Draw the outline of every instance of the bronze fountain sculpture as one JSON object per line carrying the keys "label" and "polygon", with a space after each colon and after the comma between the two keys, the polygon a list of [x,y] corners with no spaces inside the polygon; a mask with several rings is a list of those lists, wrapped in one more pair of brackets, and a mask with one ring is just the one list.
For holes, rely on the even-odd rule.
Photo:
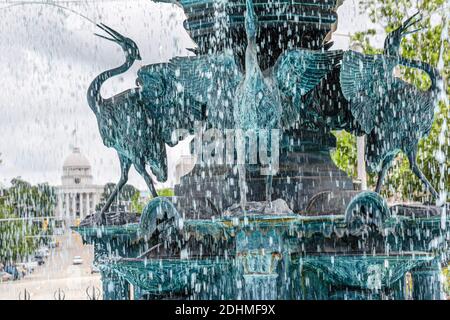
{"label": "bronze fountain sculpture", "polygon": [[[379,172],[376,191],[380,191],[384,175],[393,157],[401,150],[407,154],[413,171],[437,198],[437,194],[418,168],[415,158],[419,139],[429,131],[437,101],[440,77],[436,70],[424,62],[411,61],[400,57],[398,48],[402,37],[417,20],[410,19],[387,37],[384,55],[366,55],[352,51],[332,50],[325,39],[336,19],[337,1],[319,0],[313,10],[309,3],[256,0],[218,1],[214,0],[177,1],[188,16],[184,26],[197,44],[194,56],[173,58],[170,62],[145,66],[138,71],[137,87],[110,99],[103,99],[98,91],[106,79],[127,69],[139,55],[137,45],[105,25],[99,26],[121,45],[127,58],[124,66],[100,74],[88,89],[88,101],[97,118],[105,145],[117,149],[122,167],[122,175],[114,193],[98,215],[107,217],[109,204],[126,181],[128,169],[133,164],[143,176],[154,196],[142,213],[139,222],[122,225],[106,224],[107,219],[88,219],[76,229],[86,242],[95,244],[96,261],[102,272],[105,299],[128,299],[132,283],[137,298],[269,299],[407,299],[405,274],[410,271],[417,286],[412,295],[417,299],[442,299],[442,289],[438,277],[441,260],[445,260],[447,228],[443,228],[439,207],[426,206],[427,215],[419,219],[396,213],[378,193],[355,190],[350,178],[332,163],[328,151],[336,145],[331,130],[345,129],[357,135],[368,134],[366,160],[371,168]],[[147,163],[160,181],[167,178],[165,144],[172,145],[199,129],[201,133],[214,132],[209,142],[214,148],[196,145],[198,161],[193,171],[182,178],[173,197],[157,197],[151,178],[144,169]],[[431,87],[424,92],[392,75],[396,65],[423,69],[431,79]],[[264,163],[260,152],[250,164],[252,143],[270,153],[270,161]],[[237,130],[226,150],[221,149],[220,131]],[[277,170],[263,171],[264,164],[272,170],[277,160]],[[255,132],[256,140],[249,139],[248,132]]]}

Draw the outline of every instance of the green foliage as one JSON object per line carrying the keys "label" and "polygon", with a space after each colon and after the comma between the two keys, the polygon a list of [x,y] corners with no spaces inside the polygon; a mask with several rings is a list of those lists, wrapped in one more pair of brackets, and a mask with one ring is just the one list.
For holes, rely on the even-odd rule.
{"label": "green foliage", "polygon": [[142,213],[143,210],[146,204],[145,202],[141,201],[141,195],[139,191],[132,196],[131,201],[131,205],[132,211],[138,213],[138,214]]}
{"label": "green foliage", "polygon": [[[423,61],[437,67],[439,62],[440,52],[443,51],[443,70],[442,75],[445,89],[449,84],[449,72],[450,52],[448,39],[441,39],[443,24],[432,25],[431,16],[444,14],[444,0],[427,0],[416,2],[405,0],[373,0],[361,2],[361,8],[369,13],[372,22],[383,25],[387,33],[397,28],[407,17],[405,14],[408,9],[415,7],[421,11],[423,18],[417,27],[423,27],[422,31],[403,39],[401,47],[401,55],[406,58]],[[440,103],[431,132],[428,137],[421,140],[418,151],[418,163],[425,175],[436,189],[450,189],[450,134],[449,130],[450,118],[450,110],[448,105]],[[384,196],[394,196],[406,199],[424,201],[425,190],[423,185],[410,170],[408,160],[401,154],[396,160],[385,181]],[[338,134],[337,149],[333,154],[333,158],[341,169],[354,176],[354,167],[351,159],[356,159],[356,141],[351,139],[347,134]],[[413,69],[400,67],[401,76],[404,80],[414,84],[423,89],[427,88],[430,84],[429,78],[423,72]],[[370,54],[381,53],[382,49],[374,48],[369,41],[374,34],[374,29],[356,33],[353,37],[353,41],[362,48],[365,53]],[[375,175],[369,175],[369,184],[373,186],[376,181]],[[444,163],[439,163],[436,158],[443,159]],[[345,152],[352,153],[344,156]]]}
{"label": "green foliage", "polygon": [[174,195],[174,190],[170,188],[165,188],[157,190],[158,196],[167,197],[175,196]]}
{"label": "green foliage", "polygon": [[450,266],[447,266],[447,267],[443,269],[443,274],[446,280],[444,284],[444,290],[449,297],[450,293]]}
{"label": "green foliage", "polygon": [[[122,189],[117,199],[117,200],[131,203],[131,210],[136,213],[141,214],[146,204],[152,199],[151,196],[146,200],[142,199],[141,193],[138,189],[131,185],[126,184]],[[112,183],[107,183],[104,188],[104,193],[103,191],[101,202],[97,205],[96,210],[100,210],[101,209],[114,188],[115,188],[116,184]],[[164,196],[169,197],[174,195],[173,189],[169,188],[165,188],[157,190],[159,196]]]}
{"label": "green foliage", "polygon": [[[117,196],[115,200],[116,201],[131,202],[131,204],[134,211],[133,204],[133,200],[137,195],[137,199],[139,199],[140,195],[140,194],[139,190],[132,185],[128,184],[126,184],[121,190]],[[116,184],[111,182],[106,184],[105,184],[103,193],[102,194],[99,204],[97,204],[96,209],[98,212],[103,207],[109,197],[116,186]],[[136,211],[139,212],[141,211]]]}
{"label": "green foliage", "polygon": [[16,178],[11,181],[12,186],[6,190],[4,196],[0,198],[0,263],[19,261],[21,257],[25,257],[34,251],[38,245],[40,240],[40,235],[44,235],[47,231],[42,230],[42,220],[33,218],[53,216],[56,203],[56,194],[55,189],[47,184],[40,184],[33,186],[29,183],[19,178]]}
{"label": "green foliage", "polygon": [[[128,184],[126,184],[121,190],[118,195],[118,200],[127,201],[131,201],[133,196],[140,191],[132,185]],[[104,186],[104,190],[102,194],[102,201],[106,201],[114,189],[116,185],[115,183],[108,183]]]}
{"label": "green foliage", "polygon": [[[142,213],[143,209],[152,198],[150,195],[148,199],[144,200],[141,199],[140,193],[137,193],[132,199],[132,205],[133,211],[138,213]],[[174,196],[174,192],[173,189],[169,188],[165,188],[157,190],[158,196],[163,197],[169,197]]]}
{"label": "green foliage", "polygon": [[[444,125],[448,126],[449,112],[449,106],[445,106],[441,103],[441,108],[435,116],[435,121],[429,136],[421,140],[419,144],[419,150],[417,158],[418,163],[427,177],[434,186],[439,189],[448,189],[450,185],[450,161],[448,156],[450,153],[450,137],[448,127],[443,136],[444,143],[440,146],[438,140]],[[403,197],[419,201],[431,201],[429,194],[427,197],[425,188],[421,182],[411,171],[406,156],[400,155],[396,160],[386,179],[386,185],[391,186],[384,191],[387,196],[392,196],[399,195]],[[440,153],[445,160],[445,166],[440,165],[436,158]],[[445,168],[446,172],[441,172],[441,168]],[[447,124],[443,123],[447,120]]]}
{"label": "green foliage", "polygon": [[35,236],[38,234],[38,230],[36,226],[25,220],[21,220],[16,215],[8,213],[11,209],[0,204],[0,262],[4,264],[10,262],[19,261],[21,257],[25,257],[36,249],[38,240]]}
{"label": "green foliage", "polygon": [[345,131],[337,131],[333,133],[336,137],[337,141],[337,145],[335,150],[331,152],[331,156],[336,165],[342,170],[346,172],[350,177],[357,178],[357,159],[356,138],[355,136]]}
{"label": "green foliage", "polygon": [[40,184],[33,186],[20,178],[14,178],[11,182],[11,187],[6,192],[6,200],[8,204],[14,208],[14,213],[21,217],[44,217],[53,216],[57,200],[56,189],[46,184]]}

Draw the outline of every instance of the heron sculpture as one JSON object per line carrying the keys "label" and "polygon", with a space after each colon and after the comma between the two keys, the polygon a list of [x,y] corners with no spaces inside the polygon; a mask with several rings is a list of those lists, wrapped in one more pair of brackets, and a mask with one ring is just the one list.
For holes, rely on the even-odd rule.
{"label": "heron sculpture", "polygon": [[[402,26],[394,31],[385,42],[385,55],[365,55],[351,50],[344,53],[340,77],[342,90],[345,97],[350,103],[350,108],[353,115],[367,135],[366,156],[367,165],[369,170],[378,173],[378,179],[375,191],[380,192],[385,175],[395,157],[401,151],[407,155],[411,170],[424,184],[434,197],[438,199],[438,194],[418,166],[416,159],[418,144],[421,138],[425,136],[430,132],[440,91],[438,84],[440,76],[437,70],[427,63],[405,59],[399,56],[399,46],[402,36],[407,34],[406,30],[421,19],[412,20],[413,16],[406,21]],[[431,86],[426,90],[422,90],[413,85],[394,76],[394,67],[401,66],[419,69],[425,72],[431,80]]]}
{"label": "heron sculpture", "polygon": [[[321,50],[294,49],[283,52],[278,58],[274,65],[264,70],[260,66],[257,55],[258,42],[257,44],[258,21],[252,0],[246,0],[245,27],[247,41],[244,66],[241,67],[232,50],[227,48],[219,53],[187,57],[177,57],[164,64],[145,66],[139,70],[137,82],[143,86],[142,94],[157,102],[178,100],[177,108],[187,108],[197,115],[197,119],[206,120],[207,126],[219,129],[237,129],[236,140],[236,147],[239,159],[237,165],[239,176],[241,206],[245,207],[246,197],[246,187],[245,178],[247,166],[241,157],[246,155],[245,145],[246,133],[250,130],[256,133],[263,130],[282,129],[290,126],[294,126],[301,110],[305,108],[301,99],[317,86],[327,74],[334,70],[342,58],[343,51],[327,51],[328,44]],[[266,201],[271,202],[271,184],[272,174],[268,174],[266,181]],[[268,139],[268,151],[272,139]]]}
{"label": "heron sculpture", "polygon": [[128,174],[132,164],[144,179],[153,197],[158,196],[152,179],[145,166],[149,165],[150,169],[159,181],[165,181],[167,177],[167,163],[165,143],[169,141],[163,137],[165,118],[157,118],[158,111],[142,92],[142,88],[138,87],[131,89],[109,98],[103,98],[100,91],[103,84],[110,78],[124,73],[132,66],[135,61],[141,59],[138,47],[135,42],[119,33],[106,25],[101,24],[97,26],[111,37],[95,34],[104,39],[115,42],[120,45],[125,55],[125,62],[119,67],[103,72],[94,79],[90,85],[87,94],[88,104],[96,116],[100,133],[105,146],[114,148],[117,152],[120,161],[121,175],[120,179],[101,210],[102,217],[110,206],[114,199],[128,180]]}

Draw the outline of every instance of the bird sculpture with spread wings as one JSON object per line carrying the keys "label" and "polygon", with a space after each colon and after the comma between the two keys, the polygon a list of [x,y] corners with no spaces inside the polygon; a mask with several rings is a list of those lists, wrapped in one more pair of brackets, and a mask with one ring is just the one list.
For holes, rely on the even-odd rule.
{"label": "bird sculpture with spread wings", "polygon": [[138,47],[135,42],[103,24],[99,24],[99,28],[108,34],[111,38],[97,34],[101,38],[114,42],[120,45],[125,55],[125,62],[119,67],[103,72],[94,79],[88,89],[87,96],[88,104],[96,116],[100,133],[105,146],[114,148],[118,153],[121,169],[121,178],[101,210],[102,216],[107,211],[114,199],[128,180],[128,173],[132,164],[144,179],[152,195],[156,198],[157,194],[151,177],[147,171],[147,164],[158,180],[163,181],[167,180],[167,160],[165,144],[173,145],[171,138],[163,133],[173,130],[187,123],[191,126],[190,122],[195,120],[197,116],[192,108],[190,114],[184,113],[184,108],[171,109],[167,113],[163,107],[172,107],[176,102],[175,97],[169,103],[167,98],[160,103],[156,103],[143,93],[140,87],[134,88],[109,98],[104,98],[101,94],[100,90],[105,81],[114,76],[124,73],[133,65],[134,61],[141,59]]}
{"label": "bird sculpture with spread wings", "polygon": [[[369,168],[380,172],[376,190],[380,190],[383,179],[390,162],[400,150],[407,154],[413,171],[426,185],[434,195],[438,195],[418,167],[415,159],[419,139],[430,131],[438,89],[437,82],[439,77],[437,71],[427,64],[401,58],[398,53],[400,39],[417,20],[409,19],[399,28],[388,36],[384,55],[365,55],[351,51],[327,51],[328,45],[319,51],[299,48],[287,50],[280,54],[273,66],[262,71],[258,62],[257,43],[258,21],[252,0],[246,0],[245,29],[247,38],[244,67],[240,65],[231,49],[212,54],[174,58],[167,63],[154,64],[141,68],[138,73],[137,87],[109,99],[101,98],[100,87],[109,77],[126,72],[140,55],[135,43],[108,27],[99,26],[113,38],[102,37],[120,44],[126,56],[126,61],[122,66],[102,73],[93,81],[88,91],[88,102],[97,117],[100,131],[105,145],[117,149],[122,169],[122,176],[115,190],[102,210],[106,211],[114,198],[126,182],[131,163],[144,178],[153,195],[157,195],[152,181],[145,168],[148,164],[158,180],[163,181],[167,178],[167,163],[165,145],[174,146],[179,140],[172,137],[174,130],[184,129],[191,133],[196,121],[205,121],[208,127],[219,129],[261,130],[284,129],[296,126],[304,111],[311,107],[306,97],[324,83],[324,79],[340,73],[340,78],[329,90],[339,91],[345,98],[343,109],[349,109],[352,119],[368,136],[366,155]],[[391,75],[398,64],[423,70],[431,77],[432,86],[425,92]],[[242,182],[240,198],[245,207],[245,165],[237,165]],[[267,200],[270,201],[271,174],[266,181]],[[238,154],[244,149],[244,143],[236,142]]]}
{"label": "bird sculpture with spread wings", "polygon": [[[166,64],[150,65],[139,69],[137,83],[142,86],[142,94],[149,100],[156,102],[159,106],[149,103],[148,108],[158,108],[167,101],[174,102],[174,98],[178,97],[178,104],[171,107],[194,109],[196,114],[201,114],[210,127],[221,129],[260,130],[282,129],[289,125],[294,125],[299,110],[304,107],[300,99],[313,89],[325,75],[331,72],[341,60],[343,52],[339,51],[292,49],[281,54],[274,66],[262,71],[258,62],[256,36],[258,29],[258,21],[255,14],[252,0],[246,0],[245,27],[247,42],[244,70],[241,70],[233,52],[225,50],[221,53],[190,57],[176,57]],[[240,141],[244,137],[238,137],[236,144],[238,153],[245,152]],[[241,188],[241,201],[245,202],[245,184]],[[238,165],[240,175],[245,177],[245,166]],[[267,186],[267,197],[270,201],[270,174]]]}
{"label": "bird sculpture with spread wings", "polygon": [[[441,79],[438,71],[427,63],[405,59],[400,56],[399,51],[400,41],[403,36],[416,30],[410,32],[406,30],[421,19],[412,20],[417,14],[407,20],[397,29],[388,36],[385,42],[385,55],[366,55],[352,51],[345,52],[343,58],[340,79],[343,95],[349,101],[351,113],[367,135],[366,160],[369,170],[379,173],[377,182],[376,191],[380,191],[386,173],[396,155],[401,151],[407,155],[411,169],[414,173],[425,185],[435,198],[438,198],[438,194],[422,172],[416,161],[417,150],[420,139],[430,132],[434,117],[434,112],[439,98],[440,90],[438,83]],[[394,76],[394,67],[402,66],[419,69],[425,72],[431,80],[431,86],[426,90],[421,90],[412,84]]]}

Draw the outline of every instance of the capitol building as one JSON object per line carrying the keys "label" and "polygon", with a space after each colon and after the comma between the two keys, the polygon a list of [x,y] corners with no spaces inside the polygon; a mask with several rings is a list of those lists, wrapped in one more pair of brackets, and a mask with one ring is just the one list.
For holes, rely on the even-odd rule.
{"label": "capitol building", "polygon": [[62,171],[61,185],[57,187],[58,197],[57,218],[68,222],[79,221],[83,220],[86,216],[93,213],[100,200],[104,189],[103,186],[93,184],[93,179],[91,171],[91,166],[87,158],[81,152],[79,148],[74,147],[71,154],[64,160]]}
{"label": "capitol building", "polygon": [[[66,225],[76,225],[88,215],[94,213],[97,206],[101,201],[105,186],[94,184],[89,160],[83,155],[78,147],[74,147],[71,153],[64,160],[62,168],[61,185],[57,186],[57,204],[55,217]],[[171,174],[172,178],[172,184],[180,184],[180,178],[190,172],[193,168],[195,164],[195,157],[191,155],[181,155],[175,164],[173,173]],[[115,205],[118,210],[131,211],[131,201],[119,201],[116,199]],[[141,191],[141,202],[148,202],[149,198],[148,191]]]}

